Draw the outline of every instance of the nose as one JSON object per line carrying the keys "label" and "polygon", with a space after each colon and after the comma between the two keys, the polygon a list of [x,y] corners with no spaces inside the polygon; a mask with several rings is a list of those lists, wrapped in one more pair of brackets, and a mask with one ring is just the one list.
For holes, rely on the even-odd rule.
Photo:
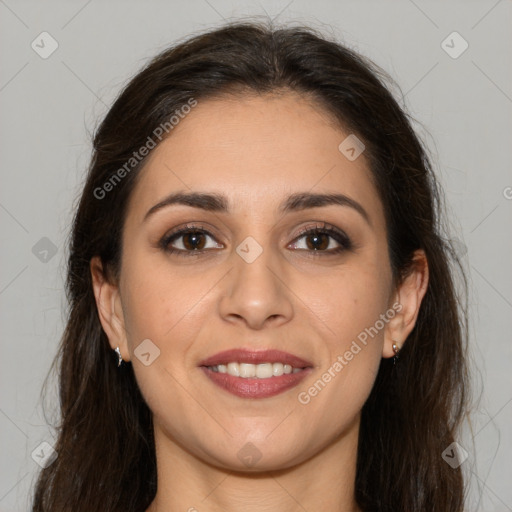
{"label": "nose", "polygon": [[222,280],[224,288],[221,297],[219,307],[222,318],[231,323],[242,323],[253,330],[260,330],[269,325],[276,327],[290,321],[293,317],[294,310],[292,301],[293,293],[286,282],[286,271],[283,267],[277,255],[272,255],[270,249],[264,249],[255,260],[241,256],[237,251],[232,253],[233,267],[224,280]]}

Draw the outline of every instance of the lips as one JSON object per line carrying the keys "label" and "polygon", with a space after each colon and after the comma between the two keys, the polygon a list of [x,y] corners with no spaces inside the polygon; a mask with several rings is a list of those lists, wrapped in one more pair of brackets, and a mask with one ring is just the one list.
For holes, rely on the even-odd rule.
{"label": "lips", "polygon": [[225,373],[214,372],[210,368],[202,366],[200,369],[206,376],[212,382],[219,388],[231,394],[244,399],[263,399],[273,397],[291,389],[295,387],[309,375],[314,370],[310,367],[298,371],[298,373],[286,374],[276,377],[272,377],[265,379],[236,377]]}
{"label": "lips", "polygon": [[271,363],[278,363],[287,364],[295,368],[304,368],[313,367],[312,363],[292,354],[278,350],[267,350],[257,351],[246,349],[231,349],[216,354],[200,362],[198,366],[209,367],[233,362],[254,364]]}

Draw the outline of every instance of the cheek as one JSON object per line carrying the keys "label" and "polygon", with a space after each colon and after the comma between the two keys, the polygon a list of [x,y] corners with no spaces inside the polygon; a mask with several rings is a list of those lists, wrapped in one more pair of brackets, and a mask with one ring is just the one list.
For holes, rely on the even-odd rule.
{"label": "cheek", "polygon": [[381,302],[373,297],[369,300],[365,292],[356,298],[352,295],[345,295],[345,291],[331,297],[336,306],[328,305],[326,318],[329,318],[329,326],[332,331],[329,336],[323,336],[324,350],[321,367],[316,370],[316,378],[297,389],[296,398],[302,409],[301,414],[304,420],[304,428],[313,432],[318,426],[318,418],[322,419],[322,428],[325,429],[326,438],[335,437],[350,427],[358,416],[373,387],[382,356],[383,339],[384,329],[379,329],[380,324],[376,325],[383,311]]}
{"label": "cheek", "polygon": [[372,389],[381,361],[385,327],[394,314],[394,310],[388,310],[388,300],[390,276],[383,268],[367,261],[365,265],[351,267],[336,274],[330,281],[317,280],[315,287],[308,286],[305,281],[302,296],[308,296],[308,306],[315,314],[317,328],[322,334],[323,348],[321,368],[317,372],[317,379],[300,388],[297,394],[298,402],[311,414],[305,414],[306,423],[314,423],[314,418],[321,415],[325,424],[330,426],[334,432],[338,426],[347,425],[359,412]]}
{"label": "cheek", "polygon": [[194,339],[194,326],[200,325],[198,317],[201,313],[205,294],[215,281],[210,279],[202,273],[188,273],[184,276],[175,270],[170,269],[168,265],[162,265],[147,257],[146,263],[135,260],[126,266],[126,275],[131,277],[125,283],[123,290],[123,309],[128,340],[132,351],[136,349],[138,343],[143,340],[149,338],[163,351],[172,341],[173,351],[179,351],[185,348],[179,343],[180,339]]}
{"label": "cheek", "polygon": [[[206,293],[218,281],[219,276],[199,274],[195,276],[181,274],[159,265],[147,265],[143,271],[132,263],[126,266],[126,274],[132,277],[125,284],[123,306],[127,336],[135,377],[143,397],[159,425],[166,430],[168,435],[186,444],[192,430],[199,437],[202,425],[210,425],[212,421],[191,381],[194,372],[189,355],[207,316],[207,312],[211,313],[214,306]],[[149,365],[144,364],[144,358],[138,357],[145,342],[147,347],[143,352],[149,352]]]}
{"label": "cheek", "polygon": [[[330,348],[339,351],[350,345],[351,340],[359,339],[364,342],[366,329],[371,328],[387,310],[391,279],[391,274],[386,268],[378,265],[377,261],[365,258],[358,261],[353,260],[352,264],[315,275],[298,274],[290,287],[301,299],[305,306],[304,312],[311,311],[310,316],[322,333],[328,337]],[[379,321],[377,328],[379,335],[383,335],[383,324]],[[375,335],[370,338],[379,338],[383,337]]]}

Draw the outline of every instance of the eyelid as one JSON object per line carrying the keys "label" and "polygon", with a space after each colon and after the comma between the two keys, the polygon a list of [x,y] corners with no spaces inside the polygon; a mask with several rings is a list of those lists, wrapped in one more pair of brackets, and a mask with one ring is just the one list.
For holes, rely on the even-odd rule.
{"label": "eyelid", "polygon": [[349,238],[342,230],[328,223],[324,222],[317,222],[315,225],[302,228],[296,238],[298,238],[305,235],[316,231],[334,233],[338,235],[347,239],[348,240]]}

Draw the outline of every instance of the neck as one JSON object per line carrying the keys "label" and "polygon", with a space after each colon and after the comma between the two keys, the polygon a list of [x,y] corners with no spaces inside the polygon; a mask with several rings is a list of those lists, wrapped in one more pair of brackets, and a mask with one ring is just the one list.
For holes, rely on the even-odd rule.
{"label": "neck", "polygon": [[359,417],[356,422],[328,445],[320,449],[316,447],[311,457],[285,468],[243,471],[235,470],[208,463],[188,451],[162,431],[156,422],[154,426],[157,463],[157,493],[153,502],[146,512],[169,512],[173,511],[212,512],[220,510],[234,512],[242,509],[246,512],[295,512],[299,510],[311,510],[360,512],[354,498],[354,493],[359,425]]}

